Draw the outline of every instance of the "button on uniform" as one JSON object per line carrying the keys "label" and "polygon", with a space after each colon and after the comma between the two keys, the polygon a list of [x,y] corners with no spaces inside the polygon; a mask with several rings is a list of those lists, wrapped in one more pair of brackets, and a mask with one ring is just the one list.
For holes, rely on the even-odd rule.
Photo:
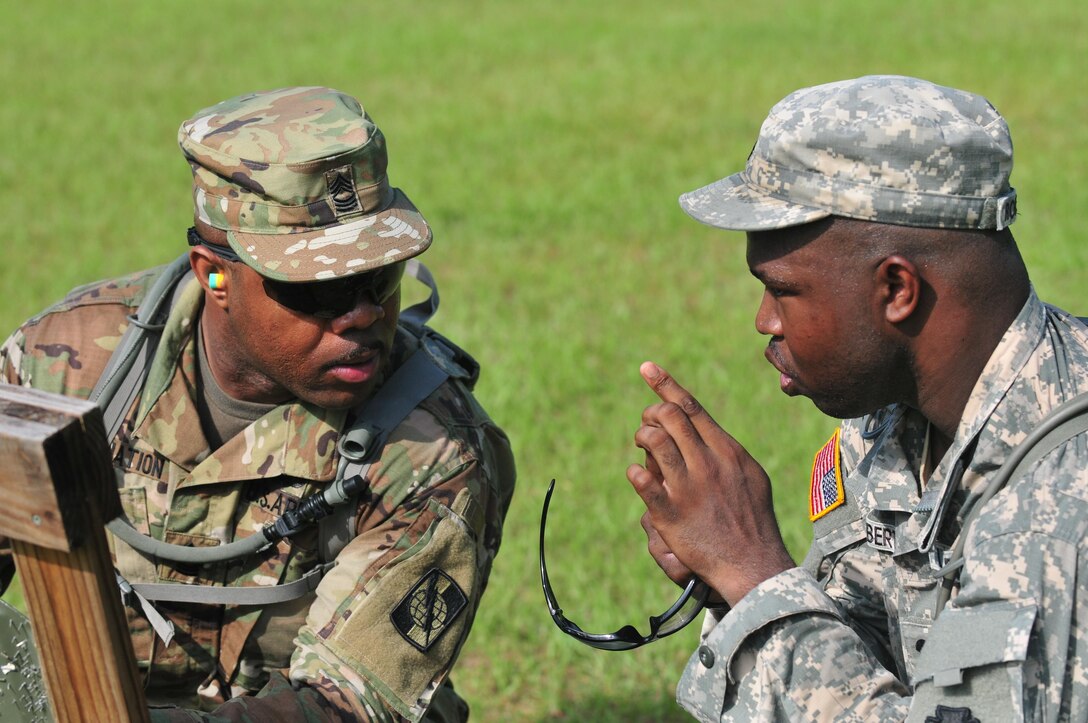
{"label": "button on uniform", "polygon": [[698,649],[698,657],[702,665],[706,668],[712,668],[715,662],[715,654],[710,648],[705,645],[701,645]]}

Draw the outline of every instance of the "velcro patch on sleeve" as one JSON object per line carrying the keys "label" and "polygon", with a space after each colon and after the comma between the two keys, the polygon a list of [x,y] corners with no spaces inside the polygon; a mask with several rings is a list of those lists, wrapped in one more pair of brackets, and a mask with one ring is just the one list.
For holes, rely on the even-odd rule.
{"label": "velcro patch on sleeve", "polygon": [[392,707],[412,721],[419,717],[421,698],[432,686],[433,681],[446,674],[466,635],[475,607],[471,599],[477,592],[477,567],[476,544],[467,524],[457,513],[464,508],[468,491],[464,489],[452,507],[438,509],[439,518],[419,541],[388,566],[376,587],[349,610],[348,614],[326,643],[333,652],[354,667]]}
{"label": "velcro patch on sleeve", "polygon": [[845,494],[842,480],[839,429],[836,429],[830,439],[815,456],[812,468],[810,490],[810,520],[815,521],[845,502]]}

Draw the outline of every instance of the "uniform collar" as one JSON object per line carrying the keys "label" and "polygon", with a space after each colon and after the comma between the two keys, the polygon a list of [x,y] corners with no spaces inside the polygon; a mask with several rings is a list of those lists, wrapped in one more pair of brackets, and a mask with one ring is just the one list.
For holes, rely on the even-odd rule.
{"label": "uniform collar", "polygon": [[984,474],[997,468],[1008,454],[1010,443],[999,436],[1000,424],[990,424],[991,418],[1017,413],[1018,409],[1005,408],[999,411],[1013,384],[1021,375],[1043,338],[1046,321],[1046,309],[1032,289],[1025,304],[992,353],[973,389],[964,410],[951,446],[934,471],[915,509],[908,532],[910,538],[919,541],[919,550],[926,553],[933,548],[939,530],[957,490],[969,489],[981,482]]}
{"label": "uniform collar", "polygon": [[909,512],[917,505],[921,494],[921,485],[919,475],[920,459],[924,445],[926,421],[917,411],[899,405],[887,409],[884,425],[869,451],[857,466],[858,472],[864,477],[869,509],[891,512]]}
{"label": "uniform collar", "polygon": [[347,416],[346,410],[328,410],[297,402],[277,406],[212,453],[202,430],[193,398],[197,392],[196,378],[195,323],[202,308],[204,292],[198,281],[192,279],[181,292],[171,311],[152,362],[139,406],[134,434],[190,474],[179,486],[189,486],[272,477],[283,475],[322,482],[334,479],[339,459],[335,444]]}

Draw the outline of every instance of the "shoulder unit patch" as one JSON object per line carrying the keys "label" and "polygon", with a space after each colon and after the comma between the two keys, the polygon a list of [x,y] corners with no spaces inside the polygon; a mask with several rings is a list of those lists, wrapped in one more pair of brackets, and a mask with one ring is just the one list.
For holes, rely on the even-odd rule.
{"label": "shoulder unit patch", "polygon": [[810,520],[815,521],[845,502],[845,496],[842,477],[838,428],[831,438],[815,456],[811,475],[810,498]]}
{"label": "shoulder unit patch", "polygon": [[426,652],[449,626],[467,604],[467,598],[456,582],[440,569],[433,568],[424,574],[390,614],[393,625],[404,638],[421,652]]}

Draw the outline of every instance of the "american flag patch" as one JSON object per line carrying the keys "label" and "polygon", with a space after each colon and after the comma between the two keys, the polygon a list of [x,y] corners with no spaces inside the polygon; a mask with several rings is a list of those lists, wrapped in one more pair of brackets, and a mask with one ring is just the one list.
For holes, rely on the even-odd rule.
{"label": "american flag patch", "polygon": [[845,497],[841,472],[839,438],[839,430],[837,429],[825,445],[815,456],[812,469],[810,495],[810,520],[814,521],[845,502]]}

